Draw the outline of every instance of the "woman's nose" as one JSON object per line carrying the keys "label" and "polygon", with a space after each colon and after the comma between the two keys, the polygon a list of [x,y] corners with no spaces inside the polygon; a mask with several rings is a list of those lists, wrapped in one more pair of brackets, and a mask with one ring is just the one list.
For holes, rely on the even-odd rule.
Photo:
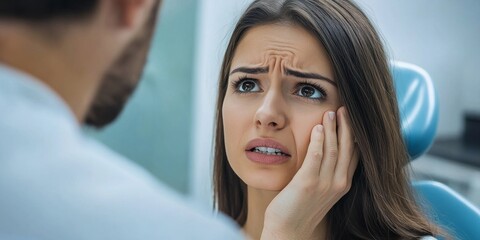
{"label": "woman's nose", "polygon": [[261,104],[256,112],[254,121],[257,128],[261,128],[269,130],[279,130],[284,128],[287,120],[286,120],[284,99],[282,98],[282,94],[278,92],[268,92],[262,100]]}

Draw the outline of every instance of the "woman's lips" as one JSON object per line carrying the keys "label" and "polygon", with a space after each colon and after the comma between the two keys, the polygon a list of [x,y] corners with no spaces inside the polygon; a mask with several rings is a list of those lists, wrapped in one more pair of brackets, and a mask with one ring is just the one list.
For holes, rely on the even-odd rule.
{"label": "woman's lips", "polygon": [[253,140],[248,143],[245,150],[247,158],[254,162],[265,164],[279,164],[285,162],[289,160],[291,156],[287,148],[281,144],[271,139],[264,139],[258,138]]}

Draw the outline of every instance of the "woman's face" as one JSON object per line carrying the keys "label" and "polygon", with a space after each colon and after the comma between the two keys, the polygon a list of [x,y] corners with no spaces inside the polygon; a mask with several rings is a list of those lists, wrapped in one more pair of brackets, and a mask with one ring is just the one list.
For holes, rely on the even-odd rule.
{"label": "woman's face", "polygon": [[235,172],[249,187],[268,190],[281,190],[288,184],[302,164],[306,154],[312,128],[317,124],[321,123],[323,114],[327,111],[336,111],[341,105],[331,63],[325,50],[316,38],[301,27],[284,24],[269,24],[252,28],[246,33],[236,49],[229,72],[228,85],[222,108],[226,151],[229,163]]}

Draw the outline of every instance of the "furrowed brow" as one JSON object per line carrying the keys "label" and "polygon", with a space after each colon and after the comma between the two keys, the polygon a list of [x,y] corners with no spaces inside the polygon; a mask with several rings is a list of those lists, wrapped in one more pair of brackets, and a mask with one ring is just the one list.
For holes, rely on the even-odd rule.
{"label": "furrowed brow", "polygon": [[337,83],[331,79],[328,78],[320,74],[314,73],[310,73],[302,72],[290,69],[286,69],[285,72],[286,75],[290,75],[301,78],[315,79],[327,81],[328,82],[336,87],[337,85]]}
{"label": "furrowed brow", "polygon": [[229,75],[231,75],[237,72],[239,72],[251,74],[255,74],[268,73],[269,69],[268,67],[260,67],[256,68],[244,67],[239,67],[231,71]]}

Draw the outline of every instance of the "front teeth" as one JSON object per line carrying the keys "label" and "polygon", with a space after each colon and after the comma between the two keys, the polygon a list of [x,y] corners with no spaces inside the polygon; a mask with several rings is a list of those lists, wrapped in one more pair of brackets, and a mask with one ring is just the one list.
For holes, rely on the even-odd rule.
{"label": "front teeth", "polygon": [[278,155],[282,156],[283,155],[287,155],[283,153],[282,154],[281,150],[275,148],[265,147],[255,147],[253,151],[254,152],[260,153],[268,155]]}

